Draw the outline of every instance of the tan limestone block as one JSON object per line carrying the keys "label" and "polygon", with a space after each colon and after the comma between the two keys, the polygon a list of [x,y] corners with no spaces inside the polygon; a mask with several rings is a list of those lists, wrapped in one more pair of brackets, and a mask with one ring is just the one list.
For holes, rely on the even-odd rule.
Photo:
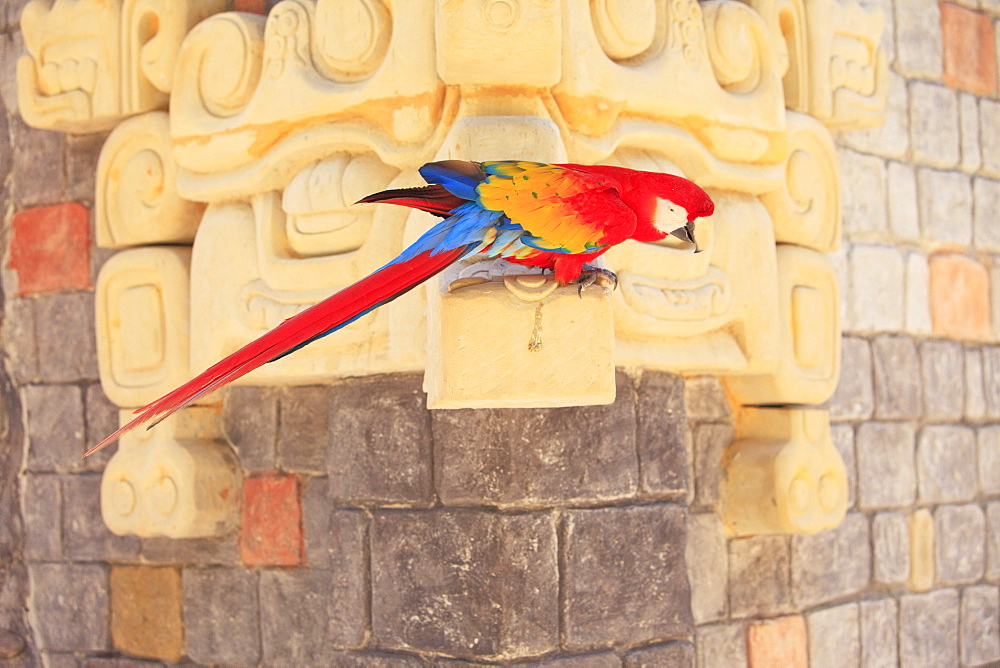
{"label": "tan limestone block", "polygon": [[33,0],[23,10],[21,24],[28,53],[17,62],[19,107],[26,122],[33,126],[70,132],[92,132],[112,127],[125,116],[166,107],[179,47],[189,29],[200,20],[225,8],[226,0],[144,0],[132,2],[92,0]]}
{"label": "tan limestone block", "polygon": [[736,439],[723,454],[724,480],[721,487],[719,515],[734,535],[814,533],[837,526],[846,514],[848,494],[846,471],[842,458],[831,440],[828,413],[819,409],[745,408],[738,412]]}
{"label": "tan limestone block", "polygon": [[606,404],[615,400],[614,332],[610,298],[600,289],[589,289],[580,294],[577,286],[560,287],[549,277],[534,275],[504,277],[503,281],[491,281],[463,286],[468,278],[453,283],[447,271],[440,282],[454,289],[440,295],[440,303],[431,306],[440,310],[438,318],[431,320],[424,387],[428,395],[428,408],[511,407],[541,407]]}
{"label": "tan limestone block", "polygon": [[908,585],[911,590],[917,592],[929,591],[933,586],[935,578],[935,543],[934,520],[929,510],[921,508],[916,510],[909,515],[908,520],[910,543],[910,572],[908,580]]}
{"label": "tan limestone block", "polygon": [[717,160],[771,165],[783,159],[785,119],[781,76],[768,29],[758,14],[741,3],[686,0],[668,3],[571,0],[563,3],[564,38],[561,81],[552,91],[574,159],[598,160],[604,157],[584,154],[584,145],[609,146],[608,155],[616,145],[654,140],[660,136],[685,135],[694,138]]}
{"label": "tan limestone block", "polygon": [[813,118],[789,111],[788,118],[788,154],[784,162],[785,179],[782,188],[761,195],[761,200],[772,216],[777,242],[794,244],[825,252],[836,250],[840,246],[841,228],[841,205],[839,165],[835,146],[829,130]]}
{"label": "tan limestone block", "polygon": [[776,369],[765,374],[729,377],[725,379],[727,389],[739,403],[754,405],[783,404],[821,404],[836,391],[840,370],[840,305],[836,274],[832,264],[824,254],[805,248],[780,244],[777,248],[778,282],[778,298],[780,307],[779,350],[781,354]]}
{"label": "tan limestone block", "polygon": [[765,372],[774,369],[779,357],[780,331],[777,293],[777,275],[773,228],[767,212],[756,198],[735,193],[710,191],[717,205],[714,216],[696,222],[696,236],[704,252],[695,254],[669,240],[655,244],[627,242],[606,253],[608,267],[619,274],[619,289],[613,293],[617,364],[684,373]]}
{"label": "tan limestone block", "polygon": [[170,662],[178,662],[185,652],[184,631],[182,612],[183,595],[179,568],[160,567],[112,565],[110,577],[111,603],[111,633],[115,648],[134,656],[160,659]]}
{"label": "tan limestone block", "polygon": [[174,154],[179,166],[179,187],[182,195],[201,201],[220,201],[287,187],[289,177],[334,152],[348,148],[374,151],[382,161],[397,167],[415,167],[429,159],[440,144],[455,112],[458,91],[446,89],[435,74],[434,9],[432,0],[398,3],[364,0],[353,6],[334,1],[288,0],[274,6],[267,17],[230,12],[211,17],[192,30],[182,45],[170,108]]}
{"label": "tan limestone block", "polygon": [[[151,429],[131,431],[121,437],[118,450],[106,466],[101,485],[101,501],[102,517],[109,530],[119,535],[158,536],[185,538],[226,535],[238,524],[242,473],[236,458],[220,434],[218,407],[191,407],[180,411]],[[120,416],[123,424],[133,416],[129,410],[122,410]]]}
{"label": "tan limestone block", "polygon": [[112,402],[120,406],[139,406],[147,404],[189,379],[189,313],[190,249],[183,247],[146,247],[119,252],[106,262],[99,273],[96,291],[96,317],[98,360],[103,390]]}
{"label": "tan limestone block", "polygon": [[159,243],[191,243],[205,206],[182,198],[176,192],[176,166],[170,151],[169,122],[166,112],[151,112],[127,120],[118,125],[103,145],[98,163],[95,205],[97,244],[105,248],[116,248]]}
{"label": "tan limestone block", "polygon": [[884,120],[888,97],[888,58],[880,42],[886,19],[883,8],[853,0],[788,1],[784,0],[744,0],[764,17],[783,68],[785,97],[788,108],[812,115],[832,128],[854,129],[878,126]]}

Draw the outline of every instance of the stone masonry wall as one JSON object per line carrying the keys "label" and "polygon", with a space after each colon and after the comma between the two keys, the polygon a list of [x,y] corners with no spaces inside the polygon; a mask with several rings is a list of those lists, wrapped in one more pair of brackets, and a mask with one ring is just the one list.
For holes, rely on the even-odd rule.
{"label": "stone masonry wall", "polygon": [[838,529],[813,536],[763,536],[727,540],[712,510],[718,483],[717,457],[733,434],[728,406],[714,380],[699,380],[695,401],[689,380],[688,415],[693,424],[695,481],[687,544],[698,662],[704,668],[739,665],[830,666],[973,666],[999,661],[998,586],[1000,582],[1000,293],[1000,107],[996,78],[999,4],[991,0],[939,3],[932,0],[883,0],[888,20],[883,42],[891,61],[889,115],[881,129],[838,135],[845,239],[837,255],[845,331],[840,389],[829,403],[834,438],[850,476],[850,511]]}
{"label": "stone masonry wall", "polygon": [[19,0],[0,5],[0,197],[3,204],[3,364],[0,373],[0,660],[14,666],[128,666],[148,663],[375,666],[480,665],[522,657],[524,665],[574,666],[977,665],[1000,660],[1000,108],[996,79],[1000,8],[995,0],[954,4],[917,0],[881,0],[889,18],[884,42],[892,60],[890,113],[884,128],[839,136],[844,205],[844,248],[836,255],[845,302],[842,385],[830,405],[834,436],[851,476],[851,509],[840,528],[813,536],[728,538],[715,515],[722,449],[733,439],[731,408],[716,380],[647,373],[638,379],[619,373],[619,400],[610,407],[520,411],[425,411],[418,376],[385,376],[298,389],[238,388],[225,404],[224,426],[246,469],[240,532],[222,540],[178,540],[113,537],[101,522],[98,487],[107,452],[78,463],[82,448],[115,428],[118,415],[97,384],[92,289],[105,253],[94,246],[92,220],[95,163],[104,135],[70,136],[28,128],[18,117],[13,68],[22,49]]}

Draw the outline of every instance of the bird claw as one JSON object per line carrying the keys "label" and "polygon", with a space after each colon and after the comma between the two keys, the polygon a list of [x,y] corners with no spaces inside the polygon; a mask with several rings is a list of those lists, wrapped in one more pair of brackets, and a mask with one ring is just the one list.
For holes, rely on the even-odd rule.
{"label": "bird claw", "polygon": [[613,272],[606,269],[595,267],[586,267],[577,282],[578,286],[578,294],[582,299],[583,291],[588,288],[596,287],[602,290],[605,294],[609,294],[617,288],[618,282],[617,275]]}

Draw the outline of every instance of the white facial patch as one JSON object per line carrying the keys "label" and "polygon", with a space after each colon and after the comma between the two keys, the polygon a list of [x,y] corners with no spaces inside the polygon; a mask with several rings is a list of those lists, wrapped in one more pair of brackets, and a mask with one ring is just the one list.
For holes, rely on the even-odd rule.
{"label": "white facial patch", "polygon": [[684,226],[687,222],[688,212],[681,206],[666,199],[657,198],[656,203],[656,208],[654,214],[654,226],[659,230],[667,234],[676,229]]}

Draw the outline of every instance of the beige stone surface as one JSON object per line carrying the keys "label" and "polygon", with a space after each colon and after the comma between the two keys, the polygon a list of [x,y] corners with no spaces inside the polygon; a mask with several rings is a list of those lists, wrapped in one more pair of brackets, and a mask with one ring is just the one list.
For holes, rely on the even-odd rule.
{"label": "beige stone surface", "polygon": [[146,247],[123,251],[108,259],[99,273],[95,294],[98,359],[102,385],[107,396],[118,406],[135,407],[145,405],[189,379],[190,249],[185,247]]}
{"label": "beige stone surface", "polygon": [[[223,439],[219,427],[218,407],[191,407],[178,412],[175,416],[148,430],[135,430],[121,437],[118,450],[105,467],[101,485],[101,511],[105,523],[111,531],[119,535],[160,536],[187,538],[226,535],[238,525],[242,475],[237,459]],[[123,410],[120,417],[123,423],[131,418],[131,411]]]}
{"label": "beige stone surface", "polygon": [[114,2],[98,0],[34,0],[25,6],[21,16],[21,26],[28,53],[17,62],[19,108],[22,116],[32,126],[72,132],[90,132],[110,128],[129,115],[166,107],[172,86],[177,53],[182,40],[193,25],[202,19],[225,8],[226,0],[121,0]]}
{"label": "beige stone surface", "polygon": [[614,337],[610,298],[600,289],[587,289],[580,295],[576,286],[559,287],[549,276],[507,276],[503,280],[458,287],[441,295],[438,316],[428,338],[428,364],[424,382],[430,408],[495,407],[540,407],[613,403],[615,396]]}
{"label": "beige stone surface", "polygon": [[821,253],[805,248],[781,244],[777,246],[778,296],[780,312],[779,341],[779,358],[777,366],[772,372],[761,375],[735,376],[726,378],[726,387],[739,402],[752,405],[789,404],[819,404],[827,400],[836,389],[840,373],[840,302],[836,274],[831,262]]}
{"label": "beige stone surface", "polygon": [[730,532],[739,536],[772,533],[814,533],[837,526],[846,514],[848,489],[845,465],[831,439],[828,412],[817,409],[745,408],[738,412],[736,439],[723,454],[724,477],[718,511]]}
{"label": "beige stone surface", "polygon": [[911,513],[908,519],[910,542],[910,570],[908,582],[909,589],[916,592],[928,591],[933,587],[935,579],[935,539],[934,520],[929,510],[922,508]]}
{"label": "beige stone surface", "polygon": [[98,163],[95,200],[96,233],[98,245],[105,248],[120,248],[157,243],[191,243],[205,205],[180,198],[176,189],[176,166],[170,150],[169,121],[166,112],[150,112],[126,120],[117,126],[104,143]]}

